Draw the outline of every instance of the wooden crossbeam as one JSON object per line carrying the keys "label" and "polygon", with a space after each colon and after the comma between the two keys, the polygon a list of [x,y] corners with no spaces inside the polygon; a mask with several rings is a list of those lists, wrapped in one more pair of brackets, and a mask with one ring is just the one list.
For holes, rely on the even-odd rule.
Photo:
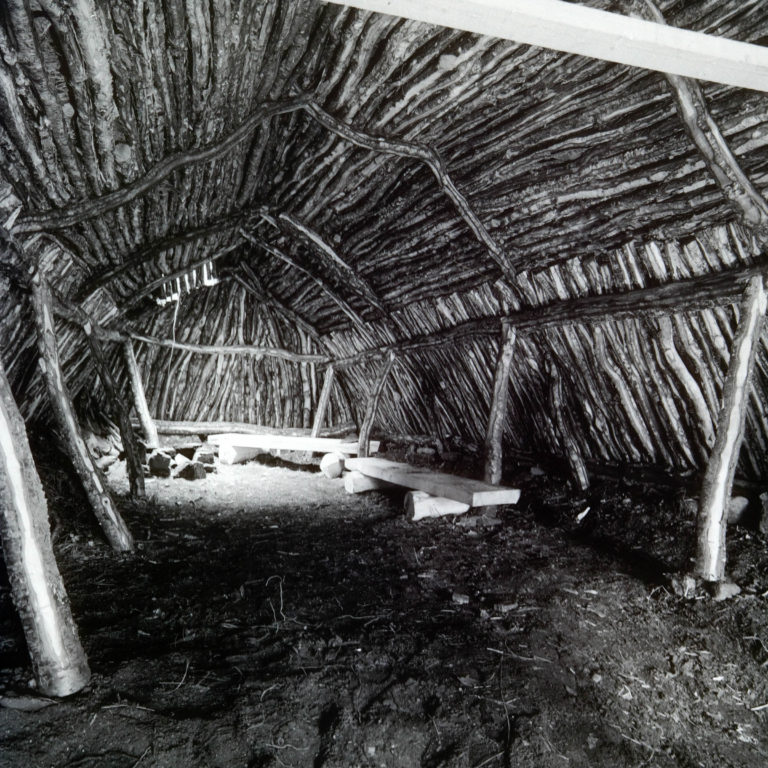
{"label": "wooden crossbeam", "polygon": [[559,0],[399,0],[326,0],[332,3],[412,19],[442,26],[651,70],[766,92],[768,88],[768,50],[764,47],[664,25]]}

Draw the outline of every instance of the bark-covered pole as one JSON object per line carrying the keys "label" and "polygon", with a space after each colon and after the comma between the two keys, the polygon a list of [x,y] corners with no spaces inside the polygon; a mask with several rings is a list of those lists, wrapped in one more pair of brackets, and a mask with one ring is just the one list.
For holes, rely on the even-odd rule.
{"label": "bark-covered pole", "polygon": [[329,365],[325,372],[322,389],[317,406],[315,418],[311,432],[311,437],[318,437],[323,425],[331,394],[335,373],[333,365]]}
{"label": "bark-covered pole", "polygon": [[61,372],[54,326],[50,290],[43,276],[38,271],[32,279],[32,293],[40,354],[40,362],[49,396],[51,410],[63,440],[63,447],[72,463],[84,488],[86,495],[108,541],[116,551],[132,551],[134,546],[132,537],[107,490],[102,476],[92,459],[80,432],[67,389]]}
{"label": "bark-covered pole", "polygon": [[724,580],[726,556],[725,544],[726,526],[726,511],[744,432],[744,426],[752,371],[761,333],[766,304],[766,293],[762,277],[754,277],[746,289],[740,311],[739,326],[734,340],[722,397],[722,405],[718,416],[716,438],[703,480],[699,504],[695,574],[706,581],[719,582]]}
{"label": "bark-covered pole", "polygon": [[83,327],[93,359],[108,401],[117,420],[126,459],[126,464],[129,481],[130,494],[132,498],[145,498],[145,491],[144,476],[140,451],[130,418],[129,408],[125,406],[109,369],[108,363],[99,338],[90,322],[84,322]]}
{"label": "bark-covered pole", "polygon": [[90,673],[71,613],[66,593],[54,558],[49,528],[47,504],[31,453],[23,421],[13,397],[3,367],[0,363],[0,538],[14,602],[20,615],[39,691],[45,695],[66,696],[81,690],[90,680]]}
{"label": "bark-covered pole", "polygon": [[139,420],[147,448],[154,449],[159,446],[159,439],[156,425],[150,413],[146,399],[145,393],[133,347],[133,342],[129,339],[124,342],[122,347],[125,366],[129,376],[130,385],[134,403],[134,407]]}
{"label": "bark-covered pole", "polygon": [[582,491],[588,490],[590,484],[589,477],[582,453],[569,427],[566,406],[563,394],[562,378],[559,371],[553,362],[550,366],[550,386],[549,399],[554,420],[565,450],[567,460],[574,480]]}
{"label": "bark-covered pole", "polygon": [[504,324],[501,339],[495,372],[491,405],[484,447],[485,459],[485,481],[499,486],[502,476],[503,450],[503,435],[507,412],[507,405],[510,371],[516,339],[516,330],[510,325]]}
{"label": "bark-covered pole", "polygon": [[358,455],[366,458],[369,454],[369,439],[381,396],[388,376],[393,366],[396,359],[395,355],[392,351],[382,365],[378,378],[370,394],[367,406],[366,411],[360,431],[358,447]]}

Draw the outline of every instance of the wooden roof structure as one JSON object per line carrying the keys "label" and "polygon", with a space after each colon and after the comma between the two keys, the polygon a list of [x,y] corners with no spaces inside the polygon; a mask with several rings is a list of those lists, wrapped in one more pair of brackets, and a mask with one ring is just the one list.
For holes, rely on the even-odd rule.
{"label": "wooden roof structure", "polygon": [[[53,287],[60,314],[57,329],[65,378],[74,396],[94,390],[96,373],[82,329],[85,316],[117,340],[132,337],[155,418],[223,419],[277,426],[308,426],[326,363],[341,371],[330,404],[338,419],[360,418],[379,360],[395,351],[397,374],[385,383],[377,422],[384,431],[483,443],[503,322],[517,331],[504,442],[518,452],[564,455],[571,444],[590,462],[647,464],[678,472],[699,472],[709,456],[742,293],[750,278],[764,273],[768,174],[768,95],[758,90],[707,82],[316,0],[227,0],[207,5],[154,0],[109,3],[8,0],[0,15],[0,218],[4,225],[2,356],[27,419],[44,418],[46,407],[23,276],[38,265]],[[653,4],[592,0],[574,4],[761,46],[768,28],[765,3],[668,0]],[[739,471],[745,479],[764,480],[768,472],[768,338],[761,339]],[[553,381],[562,389],[554,406]]]}
{"label": "wooden roof structure", "polygon": [[485,482],[500,485],[503,451],[563,457],[583,490],[595,465],[637,465],[701,478],[694,574],[722,598],[739,591],[725,581],[725,512],[735,473],[762,488],[768,476],[768,338],[765,334],[768,155],[768,6],[760,0],[542,0],[536,4],[513,0],[350,0],[356,8],[318,0],[221,0],[207,4],[174,0],[6,0],[0,9],[0,537],[41,693],[63,696],[83,688],[90,675],[54,559],[44,497],[27,439],[27,425],[53,422],[112,548],[130,552],[135,544],[81,438],[76,409],[108,408],[121,429],[133,497],[143,495],[144,476],[126,398],[131,393],[148,445],[162,419],[293,429],[356,421],[364,460],[373,426],[388,434],[425,435],[442,446],[485,451]]}

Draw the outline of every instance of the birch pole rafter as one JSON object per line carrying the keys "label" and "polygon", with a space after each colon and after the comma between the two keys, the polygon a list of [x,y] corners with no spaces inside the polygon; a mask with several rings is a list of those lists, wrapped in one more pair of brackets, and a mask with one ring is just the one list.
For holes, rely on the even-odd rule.
{"label": "birch pole rafter", "polygon": [[37,327],[40,362],[49,396],[50,406],[62,437],[62,446],[77,472],[91,507],[112,547],[118,551],[132,551],[134,546],[132,537],[109,493],[102,476],[92,459],[83,438],[71,403],[71,399],[61,371],[53,317],[53,310],[50,290],[44,277],[37,271],[32,280],[32,295]]}
{"label": "birch pole rafter", "polygon": [[[709,111],[701,88],[696,80],[666,71],[665,76],[675,99],[678,111],[689,136],[697,148],[726,199],[747,228],[754,232],[764,245],[768,240],[768,203],[748,178]],[[657,24],[665,26],[665,19],[653,0],[641,0],[644,6]],[[768,70],[764,80],[768,91]]]}
{"label": "birch pole rafter", "polygon": [[262,240],[258,239],[241,229],[240,232],[247,241],[291,267],[305,275],[321,289],[358,328],[364,328],[365,322],[358,312],[351,307],[348,302],[338,295],[324,280],[301,265],[280,249]]}
{"label": "birch pole rafter", "polygon": [[278,217],[279,222],[285,222],[292,231],[298,232],[300,237],[304,242],[313,244],[313,249],[331,269],[340,272],[351,289],[385,316],[389,315],[389,311],[367,281],[360,277],[357,273],[336,251],[321,235],[313,230],[294,216],[286,213],[281,213]]}
{"label": "birch pole rafter", "polygon": [[19,613],[31,659],[38,690],[45,696],[67,696],[83,688],[91,678],[88,664],[74,623],[64,587],[53,553],[46,500],[30,449],[24,423],[16,405],[3,366],[0,362],[0,539],[14,603]]}
{"label": "birch pole rafter", "polygon": [[485,440],[485,481],[498,486],[501,482],[503,463],[503,436],[507,415],[508,394],[510,373],[517,337],[516,331],[511,325],[504,323],[502,327],[499,350],[495,371],[488,423]]}

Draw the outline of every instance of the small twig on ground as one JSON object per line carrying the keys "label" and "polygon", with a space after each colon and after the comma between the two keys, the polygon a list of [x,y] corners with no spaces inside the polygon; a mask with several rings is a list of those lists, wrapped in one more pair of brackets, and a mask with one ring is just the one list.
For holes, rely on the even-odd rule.
{"label": "small twig on ground", "polygon": [[494,760],[498,758],[503,758],[505,753],[503,750],[487,758],[472,768],[482,768]]}
{"label": "small twig on ground", "polygon": [[[265,586],[269,586],[270,582],[274,579],[278,579],[280,601],[279,612],[283,622],[287,619],[283,611],[283,576],[273,575],[266,580]],[[273,614],[275,626],[281,622],[278,621],[276,612],[271,600],[270,598],[268,601]]]}
{"label": "small twig on ground", "polygon": [[150,751],[152,746],[148,746],[142,754],[131,767],[132,768],[136,768],[139,764]]}
{"label": "small twig on ground", "polygon": [[763,710],[768,709],[768,703],[754,707],[752,707],[749,709],[753,712],[758,712]]}
{"label": "small twig on ground", "polygon": [[175,685],[171,692],[174,692],[180,688],[185,683],[188,673],[190,667],[190,663],[189,659],[186,659],[186,664],[184,672],[181,680],[177,682],[173,681],[162,681],[158,684],[163,685]]}
{"label": "small twig on ground", "polygon": [[123,708],[136,709],[151,712],[155,712],[156,710],[136,704],[122,703],[118,703],[111,705],[106,705],[100,708],[103,710],[109,710]]}

